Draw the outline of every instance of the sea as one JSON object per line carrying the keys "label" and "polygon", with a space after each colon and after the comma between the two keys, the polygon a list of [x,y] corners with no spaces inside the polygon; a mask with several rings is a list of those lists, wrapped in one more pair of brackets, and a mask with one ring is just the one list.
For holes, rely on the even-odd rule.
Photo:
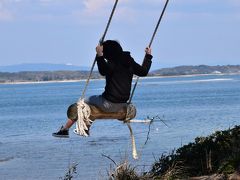
{"label": "sea", "polygon": [[[96,120],[91,128],[89,137],[82,137],[73,133],[75,125],[70,129],[70,138],[56,138],[51,135],[66,123],[66,111],[69,105],[76,102],[81,96],[86,81],[13,84],[0,84],[0,180],[53,180],[64,179],[71,167],[76,167],[72,179],[90,180],[107,179],[119,164],[127,162],[139,173],[149,170],[155,161],[159,159],[163,154],[167,155],[178,148],[195,140],[196,137],[207,136],[216,131],[225,130],[240,124],[240,75],[200,75],[198,76],[159,77],[140,78],[132,100],[137,109],[136,119],[142,120],[147,119],[153,119],[152,124],[140,123],[131,123],[136,142],[138,155],[137,161],[132,158],[132,149],[130,135],[127,125],[117,120]],[[86,96],[97,95],[103,92],[105,84],[105,80],[91,80],[86,92]]]}

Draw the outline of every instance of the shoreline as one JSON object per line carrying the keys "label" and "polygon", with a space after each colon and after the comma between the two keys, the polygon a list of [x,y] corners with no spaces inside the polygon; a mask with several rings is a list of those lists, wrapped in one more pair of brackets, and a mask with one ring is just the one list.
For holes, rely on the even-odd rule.
{"label": "shoreline", "polygon": [[[56,83],[66,83],[79,82],[83,82],[87,80],[88,79],[81,79],[77,80],[62,80],[44,81],[25,81],[7,82],[0,82],[0,85],[9,85],[26,84],[39,84]],[[189,77],[206,76],[211,76],[215,75],[215,76],[232,75],[240,75],[240,73],[227,73],[215,74],[211,73],[213,74],[200,74],[182,75],[176,75],[170,76],[172,75],[167,76],[155,75],[154,76],[140,77],[142,79],[146,79],[163,78],[170,78],[185,77]],[[95,81],[104,80],[104,78],[100,78],[96,79],[90,79],[91,81]],[[132,78],[135,80],[136,78],[137,77]]]}
{"label": "shoreline", "polygon": [[[79,80],[62,80],[46,81],[20,81],[16,82],[18,81],[14,82],[0,82],[0,85],[8,85],[23,84],[40,84],[55,83],[66,83],[79,82],[83,82],[87,80],[88,79],[83,79]],[[100,78],[98,79],[91,79],[91,81],[94,81],[103,80],[105,79],[100,79]]]}

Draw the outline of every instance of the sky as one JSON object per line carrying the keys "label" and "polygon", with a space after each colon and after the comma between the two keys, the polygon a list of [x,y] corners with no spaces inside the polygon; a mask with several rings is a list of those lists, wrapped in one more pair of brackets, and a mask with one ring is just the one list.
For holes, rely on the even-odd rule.
{"label": "sky", "polygon": [[[0,66],[2,66],[25,63],[38,63],[71,64],[81,66],[91,66],[95,56],[95,48],[104,31],[115,0],[0,0]],[[170,0],[151,47],[153,56],[153,62],[152,69],[177,66],[182,65],[217,65],[240,64],[240,0]],[[129,51],[136,62],[141,63],[145,54],[144,49],[149,43],[155,27],[165,2],[165,0],[119,0],[116,10],[106,36],[106,39],[111,39],[118,40],[122,46],[124,50]]]}

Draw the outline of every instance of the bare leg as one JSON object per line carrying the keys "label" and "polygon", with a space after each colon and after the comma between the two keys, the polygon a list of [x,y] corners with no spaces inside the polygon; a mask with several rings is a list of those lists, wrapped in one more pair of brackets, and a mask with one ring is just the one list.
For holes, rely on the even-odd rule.
{"label": "bare leg", "polygon": [[68,119],[64,127],[64,129],[68,129],[72,127],[71,126],[77,121],[74,121],[70,119]]}

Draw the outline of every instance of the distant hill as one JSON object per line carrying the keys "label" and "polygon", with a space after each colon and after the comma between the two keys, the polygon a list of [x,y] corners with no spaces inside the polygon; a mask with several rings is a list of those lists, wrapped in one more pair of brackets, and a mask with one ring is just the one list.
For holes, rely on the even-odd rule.
{"label": "distant hill", "polygon": [[[44,64],[37,66],[33,66],[35,69],[32,68],[29,72],[26,67],[26,65],[24,71],[18,72],[0,72],[0,83],[6,83],[11,82],[9,83],[20,82],[30,82],[53,81],[76,80],[87,79],[89,75],[89,68],[86,70],[79,70],[82,68],[77,66],[57,65],[53,65],[52,67],[47,64],[44,68]],[[186,75],[209,74],[227,74],[236,73],[240,74],[240,65],[213,66],[200,65],[198,66],[181,66],[170,68],[165,68],[153,71],[149,73],[149,76],[171,76]],[[97,71],[93,71],[92,78],[96,79],[103,78]],[[60,69],[65,69],[68,68],[71,70],[59,70]],[[28,68],[32,67],[29,64]],[[71,69],[78,68],[78,70]]]}
{"label": "distant hill", "polygon": [[240,73],[240,65],[236,65],[212,66],[203,65],[199,65],[197,66],[179,66],[171,68],[164,68],[157,70],[151,72],[151,75],[165,76],[184,75],[204,74],[223,74],[236,73]]}
{"label": "distant hill", "polygon": [[64,64],[59,64],[41,63],[22,63],[24,64],[20,64],[5,66],[0,66],[0,72],[14,72],[31,71],[81,71],[87,71],[90,69],[89,67],[79,66]]}
{"label": "distant hill", "polygon": [[[24,82],[35,82],[52,81],[56,81],[75,80],[79,80],[86,79],[89,75],[89,71],[25,71],[21,72],[11,72],[13,73],[7,72],[0,72],[0,83],[5,83]],[[96,71],[95,70],[92,74],[91,78],[96,79],[97,79],[101,78],[100,74]]]}

